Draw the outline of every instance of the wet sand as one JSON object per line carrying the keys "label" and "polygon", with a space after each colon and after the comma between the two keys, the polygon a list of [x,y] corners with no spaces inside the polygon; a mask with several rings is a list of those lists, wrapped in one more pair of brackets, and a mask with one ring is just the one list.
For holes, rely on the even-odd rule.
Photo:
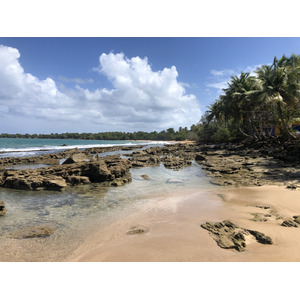
{"label": "wet sand", "polygon": [[[282,221],[296,215],[300,215],[300,190],[290,190],[283,187],[273,186],[262,186],[264,187],[221,188],[217,193],[210,190],[190,190],[189,192],[164,195],[154,198],[139,206],[135,212],[101,229],[91,236],[67,258],[67,261],[114,262],[145,262],[150,261],[165,262],[217,262],[230,261],[234,262],[243,261],[253,262],[258,261],[300,261],[300,228],[289,228],[281,226]],[[259,231],[271,237],[274,243],[273,245],[266,245],[260,244],[253,239],[248,240],[245,252],[240,252],[230,249],[223,249],[218,246],[209,232],[200,227],[201,223],[222,221],[228,218],[239,226],[245,228]],[[267,215],[264,221],[253,221],[254,213]],[[268,209],[257,207],[257,205],[271,207]],[[281,215],[282,219],[277,218]]]}

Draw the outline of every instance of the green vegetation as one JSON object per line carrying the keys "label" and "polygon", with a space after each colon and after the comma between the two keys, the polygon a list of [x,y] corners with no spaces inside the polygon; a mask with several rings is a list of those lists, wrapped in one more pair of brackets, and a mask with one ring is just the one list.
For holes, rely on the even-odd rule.
{"label": "green vegetation", "polygon": [[150,133],[141,131],[131,133],[119,132],[111,132],[89,133],[65,133],[37,134],[10,134],[4,133],[0,134],[0,138],[33,138],[56,139],[74,139],[97,140],[173,140],[180,141],[185,140],[189,138],[190,131],[186,127],[184,128],[180,127],[178,131],[176,131],[172,128],[167,129],[160,132],[159,133],[155,131]]}
{"label": "green vegetation", "polygon": [[232,76],[227,88],[223,89],[223,93],[212,105],[209,110],[194,129],[200,141],[211,141],[215,142],[236,140],[247,137],[259,140],[274,136],[275,128],[277,128],[280,136],[287,139],[296,139],[298,136],[292,126],[295,123],[300,121],[300,57],[293,54],[290,58],[283,56],[279,60],[275,57],[272,65],[263,65],[255,71],[256,75],[252,76],[248,73],[241,73],[240,76]]}

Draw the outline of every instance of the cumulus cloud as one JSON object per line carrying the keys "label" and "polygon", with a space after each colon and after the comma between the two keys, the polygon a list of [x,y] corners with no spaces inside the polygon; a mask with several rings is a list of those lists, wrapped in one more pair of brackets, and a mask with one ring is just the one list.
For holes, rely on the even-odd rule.
{"label": "cumulus cloud", "polygon": [[96,69],[99,73],[99,77],[104,76],[111,81],[113,88],[109,89],[104,88],[93,90],[86,89],[79,86],[84,82],[75,78],[69,78],[60,77],[60,80],[68,80],[78,84],[74,89],[65,89],[61,92],[52,78],[41,80],[29,73],[25,72],[19,62],[20,54],[17,49],[0,45],[0,114],[4,115],[28,117],[35,119],[58,121],[63,121],[68,128],[60,128],[61,131],[69,131],[79,125],[83,132],[87,123],[89,130],[94,127],[94,131],[120,130],[124,131],[145,130],[162,130],[170,127],[189,126],[198,121],[201,114],[198,101],[194,95],[187,94],[183,85],[177,81],[178,73],[175,66],[154,72],[149,65],[147,58],[134,57],[129,59],[122,53],[115,54],[111,53],[107,54],[103,53],[99,58],[99,65]]}

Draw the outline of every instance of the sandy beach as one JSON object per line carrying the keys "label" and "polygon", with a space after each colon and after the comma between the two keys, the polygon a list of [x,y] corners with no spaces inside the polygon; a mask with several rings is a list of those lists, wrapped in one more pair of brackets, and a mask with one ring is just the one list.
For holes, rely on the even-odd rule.
{"label": "sandy beach", "polygon": [[[300,191],[287,189],[279,186],[265,186],[259,187],[221,188],[219,193],[215,194],[208,190],[192,190],[188,193],[163,195],[159,197],[151,199],[146,203],[142,205],[132,214],[100,230],[95,234],[87,238],[83,244],[68,257],[67,261],[113,262],[132,261],[156,261],[161,262],[165,261],[176,262],[182,261],[189,262],[220,262],[227,261],[238,262],[242,261],[249,262],[269,261],[273,262],[286,261],[300,261],[300,228],[285,227],[281,226],[283,221],[300,214]],[[247,239],[247,245],[244,252],[239,252],[233,249],[223,249],[219,247],[209,232],[199,226],[207,221],[214,222],[222,221],[228,219],[241,227],[259,231],[272,238],[274,245],[264,245],[259,243],[253,238]],[[263,220],[253,220],[254,216],[266,216]]]}

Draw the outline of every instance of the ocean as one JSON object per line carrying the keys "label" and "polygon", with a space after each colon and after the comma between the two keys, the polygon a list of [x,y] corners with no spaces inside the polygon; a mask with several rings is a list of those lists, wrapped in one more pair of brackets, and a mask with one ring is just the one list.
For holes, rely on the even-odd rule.
{"label": "ocean", "polygon": [[127,146],[142,145],[159,145],[168,144],[168,142],[160,141],[125,141],[90,140],[56,139],[38,139],[16,138],[0,138],[0,158],[9,156],[18,157],[33,156],[50,153],[57,152],[74,148],[83,149],[95,147]]}
{"label": "ocean", "polygon": [[[0,188],[0,198],[5,204],[7,212],[4,216],[0,217],[0,261],[62,261],[83,242],[86,237],[94,233],[100,228],[120,219],[134,211],[137,207],[151,198],[192,189],[203,189],[203,200],[208,190],[218,188],[211,184],[209,179],[198,163],[194,162],[191,165],[177,171],[165,168],[163,164],[154,167],[136,168],[131,169],[132,182],[121,187],[108,187],[100,183],[95,183],[87,185],[76,186],[62,192],[52,191],[31,191],[13,190],[5,188]],[[78,147],[82,149],[90,147],[105,147],[117,145],[142,145],[149,147],[156,145],[162,145],[166,142],[116,141],[64,140],[32,139],[0,139],[1,156],[16,156],[37,155],[64,150],[68,148]],[[44,238],[28,238],[19,239],[12,237],[21,229],[37,226],[47,226],[53,228],[54,232],[51,236]],[[145,180],[140,176],[145,174],[149,176],[151,180]]]}

